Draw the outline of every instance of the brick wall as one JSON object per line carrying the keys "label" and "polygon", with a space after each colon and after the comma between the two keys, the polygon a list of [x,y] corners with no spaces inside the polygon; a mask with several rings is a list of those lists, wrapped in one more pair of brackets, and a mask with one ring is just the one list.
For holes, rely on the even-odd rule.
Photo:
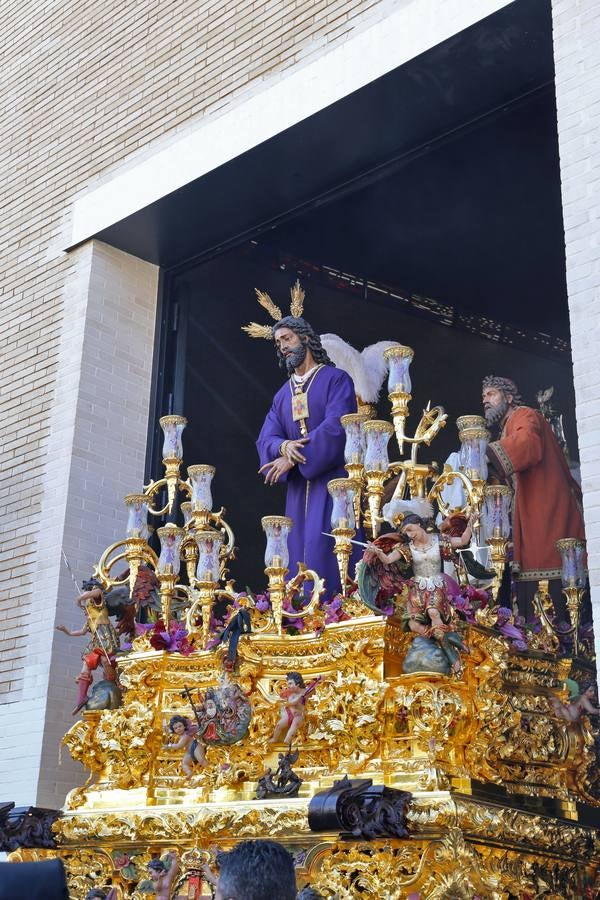
{"label": "brick wall", "polygon": [[557,106],[571,335],[584,506],[597,650],[600,659],[600,368],[597,350],[600,346],[600,157],[598,150],[600,142],[600,57],[597,52],[600,41],[600,0],[553,0],[553,13]]}
{"label": "brick wall", "polygon": [[[228,3],[183,0],[142,5],[110,0],[103,4],[67,1],[43,6],[1,2],[0,61],[0,191],[2,195],[0,285],[0,413],[4,436],[0,452],[0,693],[1,778],[6,780],[2,795],[33,802],[37,793],[51,803],[53,777],[59,803],[62,778],[44,775],[46,787],[37,788],[37,762],[54,766],[57,743],[40,745],[46,724],[60,721],[62,704],[70,701],[78,653],[62,643],[50,657],[58,589],[64,598],[70,590],[59,570],[60,529],[64,526],[65,540],[82,540],[77,561],[83,571],[92,561],[103,539],[83,541],[80,524],[71,526],[68,511],[53,510],[66,521],[52,519],[47,491],[62,490],[65,502],[78,469],[85,471],[85,449],[74,462],[59,448],[57,411],[71,419],[73,441],[79,440],[74,417],[94,395],[86,395],[84,336],[92,325],[80,288],[93,274],[90,248],[68,256],[61,252],[69,232],[69,210],[74,196],[128,157],[208,112],[215,112],[237,93],[314,54],[323,52],[399,3],[388,0],[271,0]],[[94,503],[119,502],[124,484],[113,498],[106,473],[81,481],[77,502],[91,513],[84,530],[95,521]],[[119,393],[105,390],[100,417],[119,404]],[[82,369],[69,373],[66,358],[76,344]],[[93,337],[111,351],[113,339],[100,327]],[[49,675],[57,687],[45,702]],[[108,384],[101,362],[97,364],[97,378]],[[78,407],[58,407],[63,398]],[[61,728],[52,727],[53,741]],[[58,685],[68,698],[60,699]],[[52,548],[44,542],[52,534]]]}

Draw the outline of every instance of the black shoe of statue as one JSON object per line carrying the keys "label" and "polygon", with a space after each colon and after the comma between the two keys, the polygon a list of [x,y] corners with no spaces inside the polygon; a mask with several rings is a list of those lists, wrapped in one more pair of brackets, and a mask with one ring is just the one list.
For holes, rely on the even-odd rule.
{"label": "black shoe of statue", "polygon": [[472,577],[481,581],[487,581],[495,577],[495,571],[486,569],[483,565],[476,560],[472,552],[473,551],[463,551],[461,554],[467,573]]}

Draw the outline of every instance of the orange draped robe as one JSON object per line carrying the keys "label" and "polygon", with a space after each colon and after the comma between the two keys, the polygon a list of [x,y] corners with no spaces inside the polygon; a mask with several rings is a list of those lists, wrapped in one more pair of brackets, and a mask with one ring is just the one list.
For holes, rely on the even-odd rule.
{"label": "orange draped robe", "polygon": [[532,581],[544,578],[553,579],[561,575],[561,559],[555,545],[560,538],[570,537],[583,539],[585,535],[581,506],[581,492],[579,486],[570,473],[565,456],[547,420],[536,410],[524,406],[516,408],[506,421],[500,439],[488,445],[488,456],[492,465],[514,489],[513,517],[514,569],[518,580]]}

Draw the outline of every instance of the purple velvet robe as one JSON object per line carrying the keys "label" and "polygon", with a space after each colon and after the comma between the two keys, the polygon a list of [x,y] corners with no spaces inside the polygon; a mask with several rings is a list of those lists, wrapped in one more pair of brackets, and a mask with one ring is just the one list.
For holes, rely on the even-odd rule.
{"label": "purple velvet robe", "polygon": [[[340,416],[357,411],[353,381],[346,372],[333,366],[323,366],[315,375],[308,393],[309,417],[306,421],[310,440],[304,447],[305,464],[295,466],[279,480],[287,482],[286,515],[293,519],[293,527],[288,539],[290,577],[296,574],[296,562],[303,562],[326,580],[326,594],[338,593],[340,587],[339,571],[333,551],[334,539],[322,535],[322,531],[331,532],[332,501],[327,489],[328,482],[334,478],[347,476],[344,466],[345,433],[340,423]],[[301,438],[300,425],[292,419],[290,383],[288,379],[277,393],[261,430],[257,443],[261,466],[277,458],[281,443],[287,439]]]}

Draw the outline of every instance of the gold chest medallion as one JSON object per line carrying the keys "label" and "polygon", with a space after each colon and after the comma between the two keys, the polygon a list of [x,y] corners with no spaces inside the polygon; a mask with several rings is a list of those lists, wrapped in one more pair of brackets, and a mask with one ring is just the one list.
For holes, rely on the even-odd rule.
{"label": "gold chest medallion", "polygon": [[300,421],[309,417],[308,401],[307,394],[303,392],[293,394],[292,401],[292,415],[293,421]]}

